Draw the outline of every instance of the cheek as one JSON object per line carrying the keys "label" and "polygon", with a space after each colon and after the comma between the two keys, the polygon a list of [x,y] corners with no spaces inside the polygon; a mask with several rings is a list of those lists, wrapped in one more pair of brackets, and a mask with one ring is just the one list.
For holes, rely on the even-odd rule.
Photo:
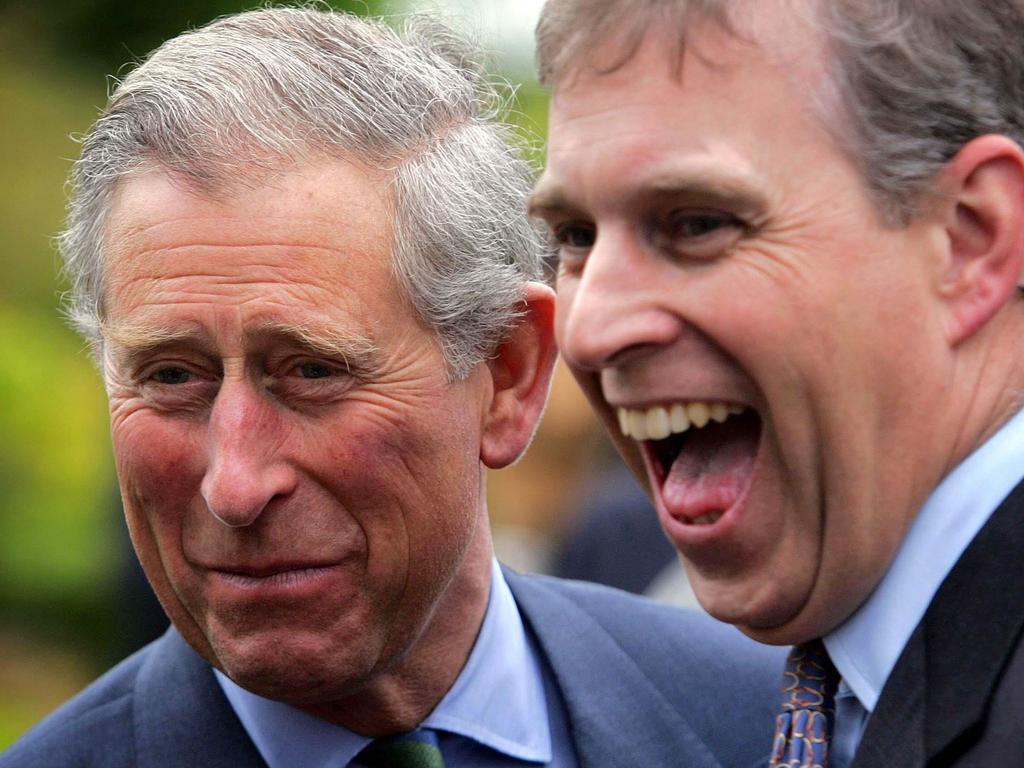
{"label": "cheek", "polygon": [[332,439],[322,433],[315,440],[319,481],[328,487],[362,527],[372,550],[397,558],[449,537],[463,538],[461,531],[478,510],[481,498],[478,433],[467,413],[449,409],[446,414],[440,403],[432,408],[409,407],[386,414],[367,414],[348,420],[342,438]]}
{"label": "cheek", "polygon": [[176,423],[172,424],[140,412],[131,418],[115,424],[112,430],[113,449],[129,526],[137,546],[145,539],[145,529],[160,544],[167,528],[179,528],[183,515],[197,496],[202,474],[202,453],[187,424]]}

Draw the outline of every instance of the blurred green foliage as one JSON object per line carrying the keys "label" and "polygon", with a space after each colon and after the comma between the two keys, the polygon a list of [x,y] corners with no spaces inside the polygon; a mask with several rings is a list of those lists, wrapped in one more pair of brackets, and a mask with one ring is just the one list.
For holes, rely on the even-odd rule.
{"label": "blurred green foliage", "polygon": [[57,309],[59,287],[51,238],[61,224],[64,180],[77,147],[66,134],[73,127],[85,128],[95,112],[93,105],[103,97],[103,83],[88,89],[72,74],[50,64],[21,57],[0,47],[0,90],[4,95],[4,117],[0,125],[3,182],[0,186],[0,229],[5,255],[0,295],[0,495],[0,623],[19,616],[49,630],[65,625],[67,617],[103,600],[102,585],[110,578],[109,535],[99,519],[108,512],[98,503],[112,482],[101,386],[81,342],[63,326]]}

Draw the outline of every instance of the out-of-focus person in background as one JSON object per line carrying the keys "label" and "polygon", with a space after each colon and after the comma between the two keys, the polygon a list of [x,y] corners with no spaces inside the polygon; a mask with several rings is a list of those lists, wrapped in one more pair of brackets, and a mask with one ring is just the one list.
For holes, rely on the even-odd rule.
{"label": "out-of-focus person in background", "polygon": [[541,282],[543,248],[524,211],[530,176],[490,112],[494,97],[474,50],[443,26],[422,19],[400,34],[381,23],[323,10],[278,8],[231,16],[167,42],[122,80],[87,137],[73,173],[68,224],[59,242],[73,285],[69,312],[100,364],[109,401],[112,441],[127,522],[138,558],[174,627],[102,677],[0,755],[0,766],[411,766],[755,766],[768,757],[755,735],[770,722],[777,654],[708,617],[669,609],[608,589],[503,571],[494,559],[484,493],[485,471],[510,465],[527,448],[545,401],[554,358],[552,290]]}
{"label": "out-of-focus person in background", "polygon": [[648,487],[667,535],[683,555],[695,592],[708,611],[767,644],[793,644],[773,749],[772,766],[967,766],[1024,764],[1024,461],[1024,302],[1018,289],[1024,262],[1024,5],[1018,2],[821,1],[548,0],[537,30],[541,78],[553,87],[547,168],[532,197],[532,210],[548,224],[560,250],[557,335],[562,351],[623,454]]}

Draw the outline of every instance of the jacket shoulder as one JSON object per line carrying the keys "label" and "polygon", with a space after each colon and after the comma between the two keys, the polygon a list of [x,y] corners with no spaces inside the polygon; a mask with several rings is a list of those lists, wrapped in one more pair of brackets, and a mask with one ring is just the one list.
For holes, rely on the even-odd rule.
{"label": "jacket shoulder", "polygon": [[133,698],[135,683],[140,670],[153,649],[151,644],[115,666],[40,722],[0,755],[0,768],[37,768],[102,766],[111,768],[134,765]]}
{"label": "jacket shoulder", "polygon": [[[545,591],[569,601],[602,627],[631,657],[641,662],[649,660],[656,664],[670,657],[676,663],[690,659],[703,669],[709,663],[723,665],[741,675],[748,671],[755,673],[755,677],[746,679],[747,683],[757,682],[763,676],[770,677],[773,690],[780,685],[787,649],[756,643],[731,626],[696,611],[665,605],[617,589],[596,584],[544,576],[512,576],[530,582],[537,591]],[[659,652],[671,655],[658,657]]]}
{"label": "jacket shoulder", "polygon": [[530,628],[538,638],[571,710],[583,713],[588,723],[631,721],[623,744],[617,744],[614,734],[606,733],[600,748],[634,749],[644,732],[654,752],[646,764],[721,766],[736,768],[766,764],[775,717],[779,708],[786,649],[755,643],[734,628],[698,612],[663,605],[612,588],[540,576],[522,576],[506,571],[505,575]]}

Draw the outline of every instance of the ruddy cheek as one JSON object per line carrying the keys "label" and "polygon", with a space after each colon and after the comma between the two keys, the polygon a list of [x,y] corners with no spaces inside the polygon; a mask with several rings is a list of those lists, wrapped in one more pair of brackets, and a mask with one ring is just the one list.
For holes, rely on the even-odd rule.
{"label": "ruddy cheek", "polygon": [[118,472],[126,499],[134,502],[136,513],[149,517],[162,514],[168,509],[180,511],[190,497],[198,494],[205,456],[196,442],[177,430],[162,428],[138,428],[142,424],[113,433],[114,450]]}

